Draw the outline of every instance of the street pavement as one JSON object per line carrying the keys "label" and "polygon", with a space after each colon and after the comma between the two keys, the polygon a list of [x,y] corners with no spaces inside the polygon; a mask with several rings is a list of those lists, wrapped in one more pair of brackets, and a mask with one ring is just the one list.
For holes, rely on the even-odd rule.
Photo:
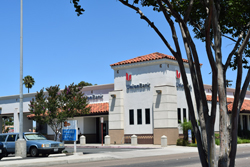
{"label": "street pavement", "polygon": [[[74,154],[53,154],[48,157],[38,157],[34,158],[30,157],[25,158],[17,157],[7,157],[3,158],[0,162],[0,167],[9,167],[9,166],[13,167],[46,166],[52,165],[69,164],[86,162],[99,161],[109,160],[122,159],[157,156],[166,155],[178,154],[187,153],[192,153],[197,152],[197,147],[192,147],[172,146],[162,147],[159,145],[139,145],[135,146],[129,145],[116,145],[102,146],[99,144],[88,144],[81,146],[77,143],[77,149],[92,148],[116,148],[133,149],[133,150],[118,152],[106,152],[102,153],[84,154],[81,152],[77,152]],[[65,144],[65,148],[74,148],[73,144]],[[250,147],[250,144],[242,144],[237,147]]]}
{"label": "street pavement", "polygon": [[[0,162],[0,167],[10,167],[8,166],[14,167],[43,166],[56,165],[65,164],[78,163],[94,161],[112,160],[117,159],[123,159],[141,157],[164,155],[184,153],[193,152],[197,152],[197,148],[195,147],[168,146],[163,148],[159,145],[139,145],[135,146],[129,145],[116,145],[102,146],[99,144],[88,144],[81,146],[77,143],[77,149],[88,148],[116,148],[133,149],[133,150],[118,152],[107,152],[103,153],[85,154],[81,152],[77,152],[74,154],[53,154],[48,157],[38,157],[34,158],[30,157],[25,158],[17,157],[7,157],[3,158]],[[72,148],[75,146],[72,144],[65,144],[65,148]]]}

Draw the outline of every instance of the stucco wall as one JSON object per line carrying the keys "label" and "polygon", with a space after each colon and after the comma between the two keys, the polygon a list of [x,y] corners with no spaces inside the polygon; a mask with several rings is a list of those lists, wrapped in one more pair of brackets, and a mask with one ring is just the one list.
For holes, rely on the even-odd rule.
{"label": "stucco wall", "polygon": [[[168,60],[153,60],[155,61],[136,63],[134,64],[122,65],[118,67],[113,67],[115,79],[114,78],[115,90],[123,90],[124,94],[124,134],[153,134],[154,124],[158,126],[163,125],[167,127],[178,127],[177,122],[177,108],[181,108],[181,111],[186,108],[187,116],[188,118],[188,110],[184,90],[180,88],[176,88],[177,83],[182,84],[182,79],[176,79],[176,70],[180,71],[176,61]],[[161,101],[161,110],[172,110],[168,114],[170,119],[164,121],[163,119],[155,124],[154,122],[160,117],[160,113],[154,114],[155,110],[154,106],[156,98],[153,96],[157,93],[155,87],[164,85],[168,85],[174,87],[174,92],[175,96],[172,100],[176,100],[174,105],[166,102],[167,101]],[[134,110],[134,125],[129,125],[129,112],[130,108]],[[150,124],[145,124],[145,109],[150,108]],[[137,124],[137,109],[142,109],[142,124],[140,125]],[[150,86],[146,87],[129,88],[129,90],[127,85],[138,85],[141,84],[150,84]],[[192,88],[191,79],[188,68],[186,68],[187,76],[189,81]],[[126,81],[126,73],[131,76],[131,81]],[[192,89],[191,89],[192,99],[193,97]],[[181,116],[183,119],[183,113],[181,112]],[[161,98],[165,99],[168,97],[163,97]]]}

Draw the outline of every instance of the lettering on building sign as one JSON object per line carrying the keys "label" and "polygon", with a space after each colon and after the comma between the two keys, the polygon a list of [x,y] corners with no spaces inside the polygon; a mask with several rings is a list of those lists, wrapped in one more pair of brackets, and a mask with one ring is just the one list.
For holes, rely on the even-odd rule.
{"label": "lettering on building sign", "polygon": [[[184,89],[184,84],[180,83],[176,83],[176,86],[177,90],[182,89]],[[188,86],[190,90],[192,89],[191,85]]]}
{"label": "lettering on building sign", "polygon": [[127,89],[131,89],[142,88],[149,88],[150,87],[150,83],[145,83],[147,84],[138,83],[140,84],[136,84],[126,85]]}
{"label": "lettering on building sign", "polygon": [[131,81],[132,77],[132,75],[127,73],[126,74],[126,79],[127,81]]}
{"label": "lettering on building sign", "polygon": [[178,70],[176,70],[176,78],[179,79],[180,79],[180,72],[179,74]]}
{"label": "lettering on building sign", "polygon": [[101,94],[97,95],[87,95],[87,99],[89,100],[92,99],[102,99],[103,97],[103,95]]}

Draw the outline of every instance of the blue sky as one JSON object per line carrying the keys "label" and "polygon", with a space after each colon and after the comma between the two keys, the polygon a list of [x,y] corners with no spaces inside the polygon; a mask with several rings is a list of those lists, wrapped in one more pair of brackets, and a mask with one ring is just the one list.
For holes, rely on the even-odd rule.
{"label": "blue sky", "polygon": [[[30,75],[35,79],[35,84],[30,92],[35,92],[39,90],[53,85],[60,84],[61,88],[72,83],[78,83],[84,81],[94,84],[106,84],[113,83],[114,77],[110,64],[155,52],[166,53],[164,54],[172,55],[154,31],[145,21],[140,19],[139,15],[132,10],[115,0],[80,0],[86,12],[79,17],[75,13],[73,5],[69,0],[24,0],[23,6],[24,16],[23,37],[24,53],[24,69],[23,76]],[[0,96],[14,95],[19,94],[20,42],[20,0],[1,0],[0,5],[0,19],[1,23],[0,30],[0,75],[1,79],[0,86]],[[170,44],[173,44],[169,27],[161,13],[153,12],[151,8],[143,8],[144,13],[154,22],[170,42]],[[204,84],[211,84],[211,76],[207,73],[211,72],[206,55],[205,48],[205,44],[196,39],[195,41],[198,52],[201,57],[200,62],[203,64],[202,69]],[[222,51],[225,56],[234,47],[233,42],[227,41],[223,42]],[[235,81],[236,73],[229,69],[227,78]],[[184,58],[186,58],[185,51],[182,44],[182,53]],[[29,91],[24,86],[24,94]]]}

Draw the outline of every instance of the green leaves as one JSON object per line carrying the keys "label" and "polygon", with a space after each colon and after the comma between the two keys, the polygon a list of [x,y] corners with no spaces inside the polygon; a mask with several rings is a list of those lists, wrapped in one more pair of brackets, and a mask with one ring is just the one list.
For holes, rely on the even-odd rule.
{"label": "green leaves", "polygon": [[27,89],[28,87],[28,92],[29,94],[29,89],[33,87],[31,86],[33,86],[35,82],[33,77],[29,75],[28,74],[25,78],[24,76],[23,83],[24,84]]}
{"label": "green leaves", "polygon": [[[79,0],[73,0],[73,3],[75,8],[75,12],[77,12],[77,16],[81,16],[79,15],[83,14],[84,10],[85,11],[82,7],[81,9],[81,5],[77,4],[79,3]],[[71,0],[70,2],[72,2]]]}
{"label": "green leaves", "polygon": [[36,115],[32,118],[36,121],[41,124],[47,124],[54,130],[59,129],[61,128],[58,128],[64,121],[75,116],[81,115],[88,114],[90,109],[88,106],[88,102],[87,99],[81,91],[81,86],[79,90],[79,86],[72,83],[71,85],[67,86],[66,85],[64,90],[60,90],[59,85],[52,86],[46,89],[47,92],[44,92],[44,89],[42,89],[35,95],[35,99],[31,99],[29,106],[29,110],[32,114]]}

